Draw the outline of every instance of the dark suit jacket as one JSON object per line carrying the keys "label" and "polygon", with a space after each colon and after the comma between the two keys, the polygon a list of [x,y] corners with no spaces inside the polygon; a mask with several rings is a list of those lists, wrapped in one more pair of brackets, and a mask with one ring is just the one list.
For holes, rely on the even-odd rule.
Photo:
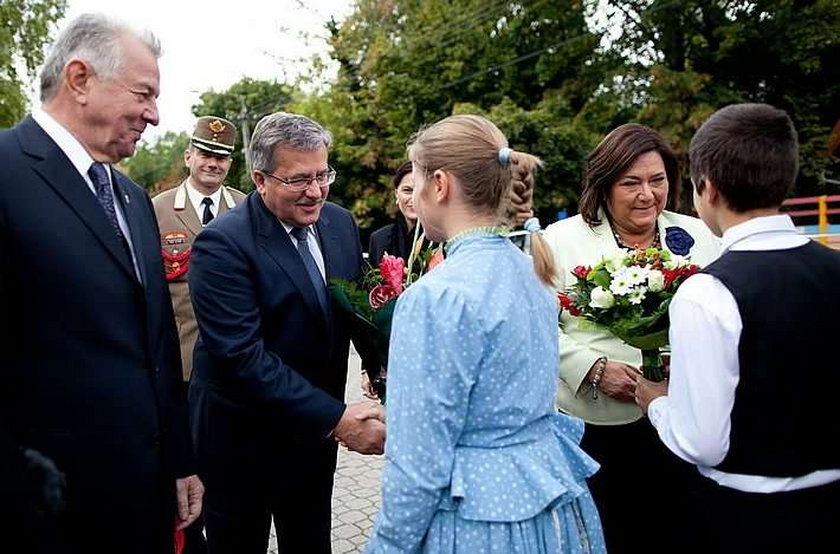
{"label": "dark suit jacket", "polygon": [[0,346],[2,385],[0,389],[0,424],[7,427],[20,445],[35,449],[52,459],[67,478],[67,508],[63,522],[74,552],[153,552],[154,539],[171,541],[175,477],[193,474],[186,405],[182,390],[177,336],[160,254],[158,231],[150,200],[143,190],[121,174],[113,171],[117,198],[126,217],[143,281],[138,281],[129,258],[90,189],[62,151],[29,116],[13,129],[0,131],[0,157],[3,167],[0,184]]}
{"label": "dark suit jacket", "polygon": [[378,229],[371,234],[369,239],[368,258],[369,264],[374,268],[378,267],[380,261],[385,253],[402,258],[407,261],[411,251],[413,236],[409,231],[406,224],[405,219],[401,214],[397,214],[394,223],[388,224]]}
{"label": "dark suit jacket", "polygon": [[[282,225],[267,208],[258,194],[252,193],[246,201],[208,225],[194,242],[189,279],[193,303],[199,326],[199,338],[195,348],[190,397],[194,426],[209,414],[206,408],[198,409],[194,397],[209,394],[226,403],[234,403],[253,416],[266,416],[272,432],[322,439],[335,427],[344,410],[343,396],[346,379],[349,339],[348,326],[342,324],[341,315],[333,312],[326,318],[320,307],[314,289],[298,252]],[[358,229],[349,212],[330,202],[323,207],[316,227],[324,259],[327,278],[357,279],[361,273],[362,259]]]}
{"label": "dark suit jacket", "polygon": [[[409,230],[404,216],[398,213],[394,223],[383,226],[372,233],[369,240],[368,261],[371,267],[377,268],[384,254],[400,257],[407,263],[411,254],[414,238],[414,231]],[[431,244],[424,238],[421,243],[420,251],[424,250]],[[421,270],[420,263],[416,260],[412,271],[417,272]]]}

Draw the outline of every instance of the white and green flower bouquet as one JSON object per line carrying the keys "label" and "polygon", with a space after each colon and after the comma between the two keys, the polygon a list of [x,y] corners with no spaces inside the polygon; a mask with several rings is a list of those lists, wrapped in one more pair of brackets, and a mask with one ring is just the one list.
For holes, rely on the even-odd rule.
{"label": "white and green flower bouquet", "polygon": [[558,293],[558,303],[572,316],[579,317],[596,325],[603,327],[629,345],[642,350],[644,377],[654,381],[661,381],[663,377],[663,366],[658,350],[668,344],[668,306],[679,285],[699,270],[699,266],[691,264],[687,258],[675,255],[664,249],[649,248],[635,250],[603,261],[593,267],[579,266],[572,271],[576,281],[566,290]]}

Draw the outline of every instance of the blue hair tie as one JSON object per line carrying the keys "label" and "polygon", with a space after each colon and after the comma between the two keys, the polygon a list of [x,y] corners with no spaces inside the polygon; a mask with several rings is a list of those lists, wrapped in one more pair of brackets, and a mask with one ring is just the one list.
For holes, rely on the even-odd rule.
{"label": "blue hair tie", "polygon": [[510,159],[510,155],[513,150],[508,147],[502,147],[498,153],[498,157],[499,161],[503,168],[508,167]]}
{"label": "blue hair tie", "polygon": [[524,229],[530,233],[535,233],[541,231],[541,226],[538,218],[532,217],[525,221],[524,226],[523,224]]}

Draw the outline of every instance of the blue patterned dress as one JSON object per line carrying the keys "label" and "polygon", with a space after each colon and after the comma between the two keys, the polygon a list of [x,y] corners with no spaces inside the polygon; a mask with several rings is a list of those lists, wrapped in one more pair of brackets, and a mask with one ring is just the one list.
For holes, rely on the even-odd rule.
{"label": "blue patterned dress", "polygon": [[382,487],[382,506],[367,553],[573,553],[606,552],[599,518],[585,481],[599,466],[578,447],[584,426],[580,420],[556,413],[552,406],[557,382],[558,353],[556,301],[550,291],[536,278],[531,260],[507,239],[491,233],[475,233],[458,239],[448,248],[446,261],[409,288],[399,299],[394,318],[389,363],[388,433]]}

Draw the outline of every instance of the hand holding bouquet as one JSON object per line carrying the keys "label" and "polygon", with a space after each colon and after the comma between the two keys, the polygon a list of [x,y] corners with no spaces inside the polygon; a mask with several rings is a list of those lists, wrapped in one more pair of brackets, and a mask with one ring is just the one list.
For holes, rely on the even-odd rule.
{"label": "hand holding bouquet", "polygon": [[663,368],[658,349],[668,344],[668,306],[678,287],[686,279],[699,271],[699,267],[689,263],[687,258],[671,254],[668,250],[649,248],[631,251],[603,261],[593,267],[579,266],[572,271],[576,281],[565,291],[558,292],[558,303],[571,315],[605,328],[629,345],[641,350],[643,357],[643,371],[646,378],[653,381],[661,381]]}

